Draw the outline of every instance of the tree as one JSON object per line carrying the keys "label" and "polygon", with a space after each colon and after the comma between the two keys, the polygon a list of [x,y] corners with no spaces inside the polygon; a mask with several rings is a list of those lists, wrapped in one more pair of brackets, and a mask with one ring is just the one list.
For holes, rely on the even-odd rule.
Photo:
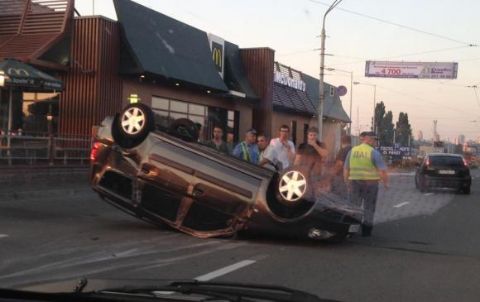
{"label": "tree", "polygon": [[393,115],[392,111],[388,111],[383,118],[381,122],[381,129],[382,131],[378,133],[379,137],[380,145],[383,146],[391,146],[393,143],[394,132]]}
{"label": "tree", "polygon": [[388,146],[392,145],[393,139],[393,133],[394,129],[393,120],[393,115],[391,111],[386,112],[386,108],[384,102],[379,102],[381,103],[377,103],[375,110],[375,129],[377,134],[379,138],[379,142],[381,146]]}
{"label": "tree", "polygon": [[402,146],[408,146],[410,142],[409,143],[412,133],[412,129],[410,123],[409,124],[408,114],[403,112],[400,112],[398,120],[396,124],[395,132],[396,136],[396,142]]}
{"label": "tree", "polygon": [[381,132],[382,123],[385,113],[385,106],[383,102],[384,101],[381,102],[376,104],[375,109],[375,119],[374,124],[375,122],[375,127],[371,130],[381,134]]}

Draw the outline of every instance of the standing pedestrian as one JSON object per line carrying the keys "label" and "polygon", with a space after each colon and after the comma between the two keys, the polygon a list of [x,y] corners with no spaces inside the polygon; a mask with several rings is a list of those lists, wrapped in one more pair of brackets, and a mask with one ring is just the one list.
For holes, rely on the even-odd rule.
{"label": "standing pedestrian", "polygon": [[271,150],[272,149],[269,144],[269,141],[265,135],[262,134],[257,136],[257,143],[259,150],[259,165],[261,166],[269,169],[275,171],[276,169],[275,165],[269,160],[265,157],[265,155],[270,156]]}
{"label": "standing pedestrian", "polygon": [[348,154],[352,148],[351,141],[351,136],[346,135],[341,138],[341,147],[336,156],[334,170],[333,192],[341,196],[346,198],[348,194],[346,184],[345,184],[343,175],[344,165]]}
{"label": "standing pedestrian", "polygon": [[234,133],[230,131],[227,131],[227,135],[226,142],[228,151],[228,155],[229,154],[231,155],[233,151],[235,145],[234,140]]}
{"label": "standing pedestrian", "polygon": [[325,161],[328,155],[328,151],[324,143],[320,142],[318,139],[318,128],[314,127],[310,127],[307,132],[307,141],[299,145],[297,151],[294,166],[304,166],[309,172],[310,178],[313,183],[315,183],[315,187],[323,191],[329,191],[331,183],[330,177],[326,175],[324,167],[325,165]]}
{"label": "standing pedestrian", "polygon": [[253,164],[258,164],[259,155],[259,151],[256,142],[256,138],[257,132],[254,128],[248,130],[245,134],[245,140],[240,143],[236,145],[232,153],[236,157],[244,160]]}
{"label": "standing pedestrian", "polygon": [[295,147],[292,141],[289,140],[290,128],[286,125],[282,125],[279,129],[279,136],[271,140],[269,147],[268,152],[264,154],[263,158],[264,162],[259,164],[265,164],[266,161],[269,161],[279,169],[279,170],[286,169],[292,165],[294,161],[295,157]]}
{"label": "standing pedestrian", "polygon": [[221,152],[227,154],[229,153],[227,145],[225,141],[223,141],[223,130],[220,126],[216,125],[215,125],[213,129],[213,135],[212,139],[206,142],[206,145],[209,147],[216,149],[216,150]]}
{"label": "standing pedestrian", "polygon": [[349,183],[351,197],[351,201],[358,206],[364,205],[364,217],[362,225],[362,236],[366,237],[371,236],[378,193],[378,184],[381,179],[385,188],[388,188],[388,178],[387,169],[380,153],[374,149],[376,142],[376,136],[374,132],[363,132],[360,134],[361,144],[351,149],[346,158],[344,168],[344,181]]}

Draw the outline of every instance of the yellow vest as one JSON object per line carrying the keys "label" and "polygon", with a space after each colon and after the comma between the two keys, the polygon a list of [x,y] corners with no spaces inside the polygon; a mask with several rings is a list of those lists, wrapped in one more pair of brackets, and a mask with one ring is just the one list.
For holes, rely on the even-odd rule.
{"label": "yellow vest", "polygon": [[349,162],[350,171],[349,178],[351,180],[379,180],[380,178],[378,171],[373,162],[373,154],[374,148],[367,144],[362,144],[352,148],[350,155]]}

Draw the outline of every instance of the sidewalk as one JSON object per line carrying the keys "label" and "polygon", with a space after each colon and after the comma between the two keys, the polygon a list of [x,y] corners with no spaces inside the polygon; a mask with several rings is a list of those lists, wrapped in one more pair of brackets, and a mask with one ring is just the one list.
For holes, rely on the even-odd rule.
{"label": "sidewalk", "polygon": [[66,197],[87,191],[91,192],[88,176],[89,170],[88,166],[63,166],[59,167],[39,166],[26,166],[6,167],[0,166],[0,201],[7,200],[33,198],[47,198],[53,195],[58,196],[65,195]]}

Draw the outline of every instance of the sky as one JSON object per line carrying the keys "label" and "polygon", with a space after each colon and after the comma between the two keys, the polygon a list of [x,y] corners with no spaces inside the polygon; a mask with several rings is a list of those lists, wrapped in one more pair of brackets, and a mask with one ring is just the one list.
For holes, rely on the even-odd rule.
{"label": "sky", "polygon": [[[373,112],[374,89],[376,85],[376,102],[384,101],[387,111],[392,110],[395,123],[400,112],[408,113],[415,137],[420,130],[427,140],[433,137],[433,120],[438,120],[438,132],[443,140],[454,141],[461,133],[468,139],[480,140],[480,89],[466,87],[480,84],[480,1],[474,0],[380,0],[343,0],[326,18],[326,49],[325,66],[336,70],[326,72],[325,81],[334,85],[344,85],[350,91],[341,98],[345,111],[349,113],[350,92],[353,99],[353,133],[369,129]],[[308,74],[318,77],[320,68],[319,39],[323,15],[333,0],[134,0],[138,3],[205,31],[221,37],[244,48],[255,47],[269,47],[275,50],[275,60]],[[385,79],[364,77],[366,60],[418,61],[425,62],[458,62],[458,78],[453,80]],[[80,15],[102,15],[116,20],[113,0],[77,0],[75,4]],[[350,88],[350,72],[353,72],[353,81],[361,83],[353,86],[353,94]]]}

